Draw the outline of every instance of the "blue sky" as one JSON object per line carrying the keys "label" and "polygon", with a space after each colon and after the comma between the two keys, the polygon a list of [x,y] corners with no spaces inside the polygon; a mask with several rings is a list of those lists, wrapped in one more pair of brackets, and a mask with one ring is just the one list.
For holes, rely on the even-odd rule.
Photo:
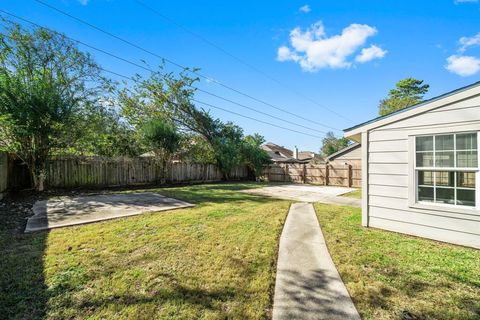
{"label": "blue sky", "polygon": [[[153,13],[132,0],[42,0],[182,65],[201,68],[202,74],[243,92],[312,121],[310,122],[272,108],[204,80],[199,84],[201,88],[274,116],[320,131],[331,130],[318,124],[343,129],[370,119],[376,116],[378,102],[398,80],[409,76],[425,80],[431,87],[427,97],[432,97],[480,80],[480,2],[474,0],[408,1],[245,1],[201,1],[189,0],[163,1],[141,0],[166,16],[277,80],[281,85],[248,67],[189,33],[177,25]],[[158,59],[67,18],[31,0],[14,1],[2,1],[1,8],[90,44],[137,62],[144,60],[154,67],[160,63]],[[291,148],[296,145],[303,150],[319,151],[322,139],[302,135],[266,125],[219,110],[211,109],[212,114],[226,121],[230,120],[242,126],[246,133],[259,132],[268,140]],[[321,133],[276,120],[199,93],[198,99],[241,114],[322,137]],[[141,70],[107,56],[92,51],[93,56],[105,68],[127,75],[144,74]],[[180,70],[167,64],[167,68],[172,71]]]}

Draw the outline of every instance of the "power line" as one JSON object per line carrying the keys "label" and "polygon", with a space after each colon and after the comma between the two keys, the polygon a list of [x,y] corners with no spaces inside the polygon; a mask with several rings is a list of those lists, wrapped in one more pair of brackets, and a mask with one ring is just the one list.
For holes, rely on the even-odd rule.
{"label": "power line", "polygon": [[[13,17],[17,19],[31,24],[39,28],[43,28],[51,31],[61,36],[69,39],[82,45],[97,51],[134,66],[150,72],[155,73],[156,72],[152,69],[140,64],[124,58],[110,52],[91,45],[63,34],[51,29],[47,28],[32,21],[0,9],[0,12],[4,13]],[[230,103],[255,112],[272,118],[286,123],[316,132],[323,133],[325,134],[327,132],[308,127],[264,112],[257,110],[256,109],[224,97],[218,95],[209,91],[198,88],[199,87],[190,86],[190,87],[206,94],[217,98]]]}
{"label": "power line", "polygon": [[192,99],[192,101],[217,109],[233,114],[239,116],[252,120],[265,124],[276,127],[282,129],[287,130],[312,137],[322,139],[322,137],[315,135],[310,134],[292,129],[291,129],[267,122],[262,120],[256,119],[252,117],[246,116],[232,111],[204,102],[194,99]]}
{"label": "power line", "polygon": [[[320,139],[322,139],[322,137],[315,135],[292,129],[275,124],[265,121],[257,119],[238,113],[210,104],[195,99],[191,99],[191,100],[204,105],[217,109],[245,118],[264,124],[285,130],[304,135]],[[127,79],[132,81],[138,83],[138,80],[121,74],[117,72],[109,70],[104,68],[100,68],[101,70],[105,72],[110,73],[119,77]],[[172,103],[176,105],[177,105],[175,102],[168,100],[168,102]]]}
{"label": "power line", "polygon": [[[60,9],[41,0],[33,0],[36,2],[57,12],[98,31],[140,50],[173,65],[196,75],[201,78],[214,83],[223,87],[236,93],[280,111],[308,122],[329,128],[333,128],[324,124],[315,121],[298,115],[294,113],[252,96],[232,87],[225,84],[215,79],[213,79],[202,74],[197,71],[190,69],[174,61],[164,57],[156,53],[142,47],[130,41],[116,35],[99,27],[88,22]],[[334,130],[342,131],[340,129],[334,128]]]}
{"label": "power line", "polygon": [[191,35],[199,39],[209,45],[215,48],[226,55],[230,57],[254,71],[262,75],[268,79],[289,90],[297,95],[330,112],[344,119],[345,120],[350,121],[352,120],[335,111],[319,103],[298,90],[294,89],[263,71],[239,57],[231,53],[215,43],[209,40],[203,36],[195,32],[183,25],[172,19],[150,6],[139,0],[135,0],[133,1],[150,11],[180,28]]}

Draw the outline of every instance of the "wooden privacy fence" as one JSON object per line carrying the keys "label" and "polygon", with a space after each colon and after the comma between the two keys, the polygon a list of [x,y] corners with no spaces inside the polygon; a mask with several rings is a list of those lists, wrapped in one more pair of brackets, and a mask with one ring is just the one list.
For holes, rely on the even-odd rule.
{"label": "wooden privacy fence", "polygon": [[[90,157],[86,158],[57,158],[49,160],[47,164],[46,186],[57,188],[86,187],[123,186],[149,184],[172,183],[192,183],[221,181],[223,176],[220,170],[214,164],[176,163],[171,163],[167,165],[166,177],[162,177],[163,173],[159,162],[152,158],[127,158],[113,159],[105,158]],[[229,175],[229,180],[245,180],[250,176],[247,167],[240,167],[233,170]]]}
{"label": "wooden privacy fence", "polygon": [[0,200],[2,197],[2,193],[7,190],[8,184],[8,179],[7,181],[8,173],[8,159],[6,154],[1,152],[0,153]]}
{"label": "wooden privacy fence", "polygon": [[345,165],[333,166],[329,164],[325,165],[305,164],[290,164],[285,163],[281,164],[273,164],[264,167],[262,178],[267,181],[274,182],[288,182],[327,185],[334,186],[361,187],[361,168],[349,164]]}
{"label": "wooden privacy fence", "polygon": [[[159,162],[150,157],[128,158],[77,157],[56,157],[48,160],[45,185],[50,188],[110,187],[119,186],[143,185],[169,183],[169,184],[215,182],[221,181],[223,177],[221,172],[214,164],[178,163],[171,163],[167,165],[166,176],[163,176],[163,171]],[[11,160],[9,171],[9,189],[21,189],[30,186],[30,179],[26,165]],[[251,177],[246,166],[233,169],[229,175],[229,180],[245,180]]]}

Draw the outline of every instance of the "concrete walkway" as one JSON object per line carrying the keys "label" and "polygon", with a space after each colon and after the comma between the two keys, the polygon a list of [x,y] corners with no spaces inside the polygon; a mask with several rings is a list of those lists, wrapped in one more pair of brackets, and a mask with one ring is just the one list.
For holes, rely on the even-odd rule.
{"label": "concrete walkway", "polygon": [[286,184],[288,185],[269,186],[261,188],[244,190],[245,193],[268,197],[304,202],[317,202],[331,204],[346,205],[350,206],[361,207],[361,199],[350,198],[340,196],[355,190],[354,188],[327,186],[302,185],[296,184]]}
{"label": "concrete walkway", "polygon": [[320,319],[345,320],[349,319],[360,320],[360,317],[338,273],[329,253],[312,204],[306,203],[296,203],[291,206],[281,237],[280,242],[274,298],[273,315],[273,320],[288,319],[297,319],[301,320]]}
{"label": "concrete walkway", "polygon": [[192,207],[193,205],[189,203],[175,199],[169,198],[156,193],[148,192],[141,193],[106,194],[70,197],[60,197],[36,202],[33,207],[34,216],[30,217],[27,222],[25,233],[55,228],[95,222],[116,218],[125,217],[150,212],[170,210],[180,208]]}

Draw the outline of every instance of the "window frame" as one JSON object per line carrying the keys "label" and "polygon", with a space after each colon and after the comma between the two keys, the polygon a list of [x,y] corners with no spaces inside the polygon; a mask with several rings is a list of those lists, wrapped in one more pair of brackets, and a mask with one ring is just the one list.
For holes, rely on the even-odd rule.
{"label": "window frame", "polygon": [[[410,144],[409,149],[411,164],[409,183],[410,188],[409,205],[414,208],[447,211],[458,213],[480,213],[480,132],[476,130],[470,130],[466,131],[431,132],[424,134],[410,135],[409,140]],[[435,183],[436,176],[435,172],[475,172],[475,206],[460,205],[456,204],[457,200],[457,191],[454,192],[454,204],[442,203],[435,202],[436,194],[435,190],[437,187]],[[457,160],[457,151],[467,151],[465,150],[457,150],[456,136],[460,134],[466,134],[473,133],[477,135],[477,144],[476,148],[477,154],[477,167],[463,168],[456,168]],[[436,167],[436,141],[435,137],[443,135],[454,135],[454,167]],[[432,137],[433,148],[431,152],[433,153],[432,167],[417,167],[417,156],[416,143],[418,137]],[[419,171],[429,171],[433,172],[433,183],[430,187],[434,188],[434,201],[419,201],[418,198],[419,180]],[[443,186],[439,188],[458,190],[459,189],[472,190],[472,188],[462,188],[457,187],[458,179],[458,174],[454,174],[454,187]],[[431,151],[418,151],[421,152],[429,152]]]}

